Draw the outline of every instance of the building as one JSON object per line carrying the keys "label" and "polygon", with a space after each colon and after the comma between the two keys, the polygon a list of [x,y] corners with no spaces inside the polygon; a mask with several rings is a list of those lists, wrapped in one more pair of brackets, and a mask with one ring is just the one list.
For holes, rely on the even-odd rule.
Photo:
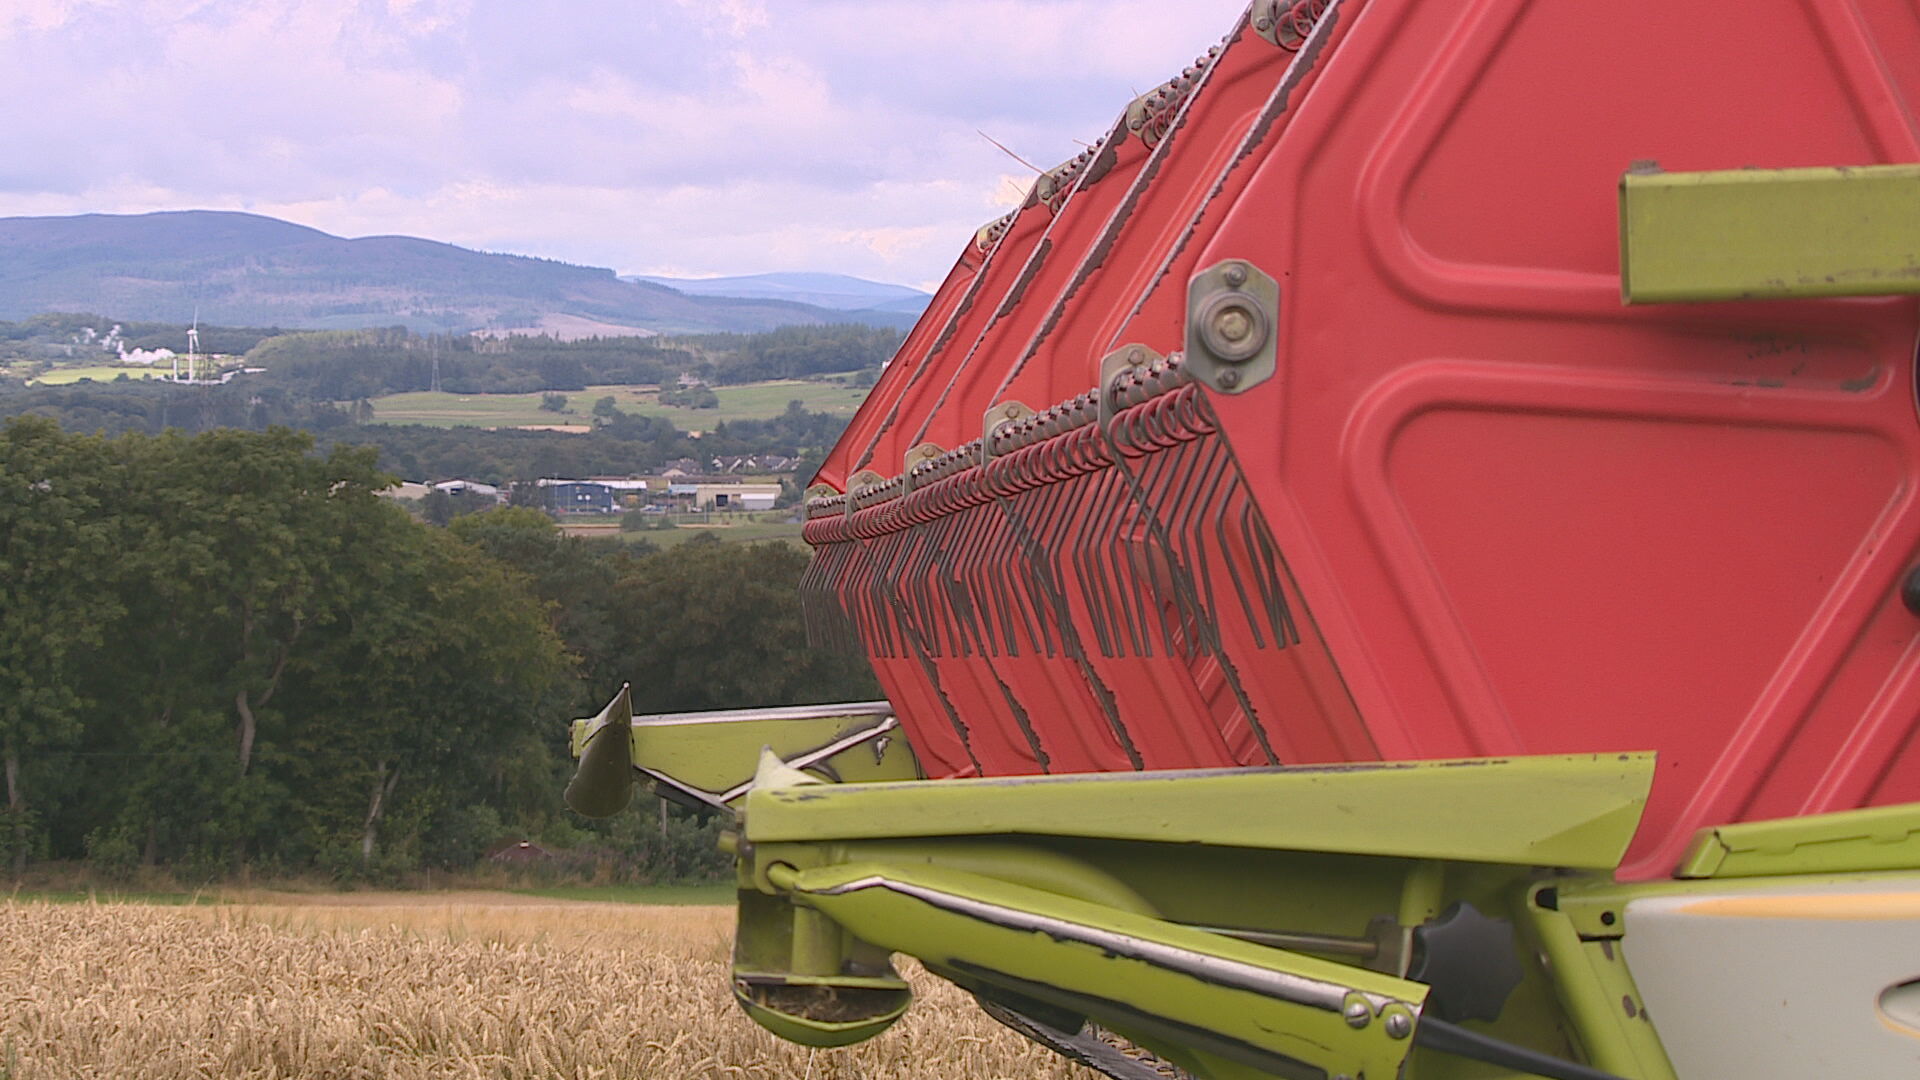
{"label": "building", "polygon": [[672,483],[669,487],[669,500],[674,506],[697,510],[750,511],[773,509],[781,491],[780,484],[754,484],[735,482],[710,482]]}
{"label": "building", "polygon": [[559,480],[549,481],[544,479],[540,482],[547,492],[549,509],[555,514],[583,513],[612,513],[616,510],[615,491],[606,484],[583,480]]}
{"label": "building", "polygon": [[466,494],[483,497],[499,502],[504,502],[506,498],[500,487],[472,480],[454,478],[431,484],[432,489],[451,495]]}
{"label": "building", "polygon": [[591,477],[583,479],[561,478],[541,478],[536,483],[544,491],[548,506],[554,513],[612,512],[624,506],[637,507],[645,502],[649,486],[647,480],[624,477]]}
{"label": "building", "polygon": [[414,500],[424,499],[433,488],[424,483],[402,481],[377,493],[380,496],[397,499]]}

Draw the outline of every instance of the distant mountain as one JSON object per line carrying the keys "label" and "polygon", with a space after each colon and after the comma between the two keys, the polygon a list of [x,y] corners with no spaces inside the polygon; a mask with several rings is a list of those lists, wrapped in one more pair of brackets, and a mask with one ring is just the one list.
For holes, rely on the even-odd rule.
{"label": "distant mountain", "polygon": [[183,322],[197,312],[202,322],[328,329],[404,325],[419,331],[543,328],[561,336],[763,330],[785,325],[856,321],[896,327],[909,326],[917,312],[852,311],[781,298],[694,295],[651,282],[622,280],[613,271],[524,256],[482,253],[434,241],[396,235],[346,239],[273,218],[237,212],[181,211],[146,214],[0,218],[0,319],[14,320],[50,311],[86,311],[121,319]]}
{"label": "distant mountain", "polygon": [[785,300],[844,311],[876,311],[920,315],[932,298],[927,293],[905,286],[881,283],[842,274],[810,272],[778,272],[750,275],[696,279],[645,275],[628,277],[623,280],[664,285],[688,295]]}

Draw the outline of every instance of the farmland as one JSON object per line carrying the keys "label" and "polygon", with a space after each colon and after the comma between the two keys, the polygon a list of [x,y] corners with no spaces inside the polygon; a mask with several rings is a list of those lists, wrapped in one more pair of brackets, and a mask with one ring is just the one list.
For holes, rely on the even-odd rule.
{"label": "farmland", "polygon": [[170,373],[171,368],[158,365],[152,366],[79,365],[54,367],[33,378],[32,382],[39,385],[65,385],[88,379],[98,382],[111,382],[123,374],[130,379],[142,379],[153,378]]}
{"label": "farmland", "polygon": [[0,903],[0,1075],[15,1080],[83,1076],[162,1080],[208,1077],[485,1077],[760,1078],[783,1080],[931,1080],[935,1078],[1069,1080],[1093,1075],[1037,1049],[980,1014],[962,993],[917,971],[908,971],[920,999],[904,1020],[881,1037],[856,1047],[816,1051],[779,1041],[748,1022],[731,1002],[726,981],[730,912],[723,908],[573,902],[499,893],[363,894],[263,895],[210,905]]}
{"label": "farmland", "polygon": [[584,426],[593,423],[592,406],[596,400],[610,395],[622,412],[666,418],[684,430],[708,430],[720,422],[777,417],[795,399],[810,411],[852,416],[867,392],[838,381],[777,380],[713,388],[720,403],[718,408],[697,410],[660,404],[655,387],[604,385],[566,393],[568,412],[560,413],[540,409],[543,394],[460,394],[421,391],[386,395],[372,399],[375,423],[462,427]]}

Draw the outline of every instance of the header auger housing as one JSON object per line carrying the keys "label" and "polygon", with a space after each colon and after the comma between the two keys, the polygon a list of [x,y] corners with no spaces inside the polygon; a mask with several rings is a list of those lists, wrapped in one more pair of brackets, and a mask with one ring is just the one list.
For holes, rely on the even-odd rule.
{"label": "header auger housing", "polygon": [[578,728],[577,808],[616,809],[633,783],[734,816],[741,902],[734,991],[753,1018],[787,1038],[833,1046],[878,1034],[908,1007],[889,954],[908,953],[1025,1035],[1115,1077],[1492,1078],[1908,1077],[1920,1066],[1920,300],[1920,16],[1901,0],[1552,3],[1539,0],[1261,0],[1190,69],[1129,106],[1098,145],[1039,179],[1024,206],[977,232],[815,480],[804,530],[816,553],[803,585],[815,641],[864,652],[887,694],[883,704],[632,719],[625,696]]}

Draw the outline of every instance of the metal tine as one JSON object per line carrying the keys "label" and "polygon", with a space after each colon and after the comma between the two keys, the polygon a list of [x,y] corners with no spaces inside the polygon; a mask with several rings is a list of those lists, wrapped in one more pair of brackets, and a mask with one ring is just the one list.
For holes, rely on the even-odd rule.
{"label": "metal tine", "polygon": [[1021,529],[1016,519],[1009,513],[1005,498],[995,499],[995,508],[1000,514],[996,532],[996,549],[990,554],[987,567],[1000,607],[999,612],[1004,638],[1005,656],[1016,657],[1021,655],[1020,631],[1025,630],[1029,653],[1038,652],[1038,645],[1021,580],[1026,559]]}
{"label": "metal tine", "polygon": [[1021,532],[1023,543],[1020,582],[1025,588],[1038,632],[1035,651],[1049,659],[1057,655],[1056,638],[1059,632],[1053,623],[1059,616],[1059,608],[1055,600],[1056,588],[1049,574],[1048,550],[1039,540],[1034,527],[1037,516],[1044,516],[1049,504],[1057,500],[1057,485],[1041,484],[1016,494],[1010,501],[1009,511]]}
{"label": "metal tine", "polygon": [[970,507],[956,512],[955,535],[950,549],[945,553],[947,574],[943,582],[948,601],[955,614],[955,625],[959,632],[955,653],[963,656],[972,655],[981,641],[977,610],[967,578],[972,539],[977,527],[976,515]]}
{"label": "metal tine", "polygon": [[892,657],[902,655],[895,640],[893,616],[881,584],[878,554],[867,541],[856,539],[851,542],[854,549],[860,594],[866,598],[866,624],[870,630],[883,644],[885,651],[882,655]]}
{"label": "metal tine", "polygon": [[885,609],[885,603],[874,585],[875,569],[873,554],[866,544],[856,539],[847,542],[850,552],[850,572],[847,579],[847,587],[858,600],[860,615],[859,623],[862,637],[876,647],[876,655],[886,657],[898,656],[892,637],[891,617]]}
{"label": "metal tine", "polygon": [[[1063,497],[1056,503],[1056,511],[1042,533],[1042,543],[1047,552],[1056,585],[1061,591],[1059,620],[1065,649],[1070,655],[1085,656],[1084,638],[1066,597],[1064,567],[1070,562],[1077,572],[1081,565],[1075,545],[1076,527],[1081,521],[1098,483],[1098,472],[1087,470],[1061,484]],[[1104,655],[1112,655],[1105,643],[1105,630],[1090,605],[1086,605],[1088,612],[1088,627]],[[1084,601],[1086,594],[1085,580],[1081,579],[1078,583]]]}
{"label": "metal tine", "polygon": [[942,654],[958,649],[959,631],[945,580],[948,572],[948,545],[958,522],[952,515],[944,515],[925,526],[925,538],[914,572],[931,637],[938,643]]}
{"label": "metal tine", "polygon": [[1114,650],[1106,655],[1119,657],[1128,655],[1127,646],[1132,645],[1132,655],[1146,655],[1136,628],[1127,616],[1126,591],[1122,578],[1123,570],[1114,557],[1118,547],[1118,533],[1123,526],[1121,517],[1130,500],[1116,468],[1110,465],[1100,473],[1099,497],[1090,514],[1096,531],[1091,539],[1094,567],[1093,583],[1103,601],[1102,616],[1107,619]]}
{"label": "metal tine", "polygon": [[[1122,591],[1123,602],[1130,597],[1132,602],[1128,608],[1129,628],[1137,630],[1137,654],[1144,657],[1153,657],[1151,623],[1149,613],[1149,594],[1156,591],[1150,565],[1143,565],[1143,554],[1147,549],[1132,539],[1142,531],[1146,533],[1151,544],[1153,531],[1150,507],[1141,496],[1137,478],[1116,443],[1112,468],[1125,505],[1131,510],[1132,529],[1116,531],[1117,555],[1127,566],[1127,589]],[[1122,417],[1114,421],[1115,428],[1127,424],[1130,418]],[[1162,623],[1163,638],[1167,629]],[[1120,437],[1127,437],[1124,430]]]}
{"label": "metal tine", "polygon": [[864,652],[856,627],[836,586],[847,561],[843,544],[824,544],[817,550],[807,569],[811,579],[809,591],[803,594],[803,606],[812,614],[809,628],[810,644],[816,643],[821,647],[846,652]]}
{"label": "metal tine", "polygon": [[992,624],[990,601],[980,583],[981,553],[989,539],[992,523],[991,509],[982,504],[969,507],[965,510],[965,532],[956,554],[958,559],[956,577],[960,589],[956,597],[965,601],[966,618],[962,624],[971,634],[971,640],[963,642],[963,655],[989,655]]}
{"label": "metal tine", "polygon": [[1042,487],[1032,487],[1000,500],[1002,512],[1006,517],[1017,548],[1007,569],[1012,573],[1009,587],[1027,633],[1029,651],[1037,655],[1054,656],[1051,631],[1047,627],[1047,604],[1044,597],[1045,587],[1042,579],[1044,551],[1037,547],[1023,507]]}
{"label": "metal tine", "polygon": [[1299,644],[1301,637],[1287,597],[1279,550],[1264,520],[1248,498],[1243,511],[1244,527],[1250,532],[1258,546],[1258,557],[1254,564],[1262,570],[1261,586],[1274,622],[1276,637],[1284,644]]}
{"label": "metal tine", "polygon": [[[1143,488],[1140,482],[1123,457],[1115,457],[1114,471],[1125,481],[1130,496],[1138,507],[1140,524],[1147,531],[1149,543],[1157,544],[1168,557],[1170,585],[1178,594],[1177,603],[1184,603],[1190,611],[1198,612],[1198,601],[1193,595],[1193,585],[1177,562],[1163,523],[1157,515],[1154,501]],[[1133,425],[1144,413],[1135,411],[1116,417],[1113,426],[1120,427],[1123,437],[1132,438],[1132,431],[1121,425]],[[1207,634],[1210,649],[1215,627],[1202,621],[1191,624],[1196,630]],[[1150,431],[1140,427],[1143,442]]]}
{"label": "metal tine", "polygon": [[836,601],[846,615],[856,638],[863,642],[866,649],[875,649],[877,644],[865,621],[866,598],[856,589],[859,575],[857,544],[847,541],[831,543],[824,549],[834,552],[837,560],[833,569]]}
{"label": "metal tine", "polygon": [[[1170,512],[1163,516],[1169,543],[1176,548],[1175,557],[1189,581],[1193,583],[1198,608],[1193,617],[1217,622],[1209,569],[1206,564],[1204,545],[1195,544],[1192,525],[1201,507],[1205,505],[1201,479],[1207,455],[1197,440],[1187,440],[1159,455],[1166,459],[1166,489],[1171,501]],[[1182,625],[1187,658],[1205,651],[1209,638],[1197,625]]]}
{"label": "metal tine", "polygon": [[897,530],[886,534],[874,541],[877,551],[879,567],[878,577],[881,585],[895,600],[890,606],[894,622],[903,638],[918,631],[919,627],[909,606],[901,600],[901,573],[913,545],[911,530]]}
{"label": "metal tine", "polygon": [[[1200,639],[1199,612],[1190,609],[1193,605],[1176,583],[1186,572],[1175,544],[1175,533],[1166,527],[1170,510],[1177,514],[1181,503],[1180,491],[1171,481],[1182,445],[1147,455],[1141,459],[1139,491],[1146,514],[1163,526],[1160,530],[1149,530],[1146,545],[1141,548],[1141,558],[1148,573],[1143,575],[1154,602],[1153,607],[1166,655],[1190,658],[1195,654]],[[1157,547],[1165,561],[1164,576],[1154,564],[1153,553]]]}
{"label": "metal tine", "polygon": [[971,539],[976,525],[971,509],[963,507],[953,513],[954,524],[949,536],[949,544],[942,553],[942,593],[952,614],[955,634],[951,652],[955,656],[972,656],[977,650],[980,632],[976,623],[978,612],[967,579]]}
{"label": "metal tine", "polygon": [[[1243,611],[1251,624],[1256,622],[1232,548],[1222,543],[1215,552],[1209,552],[1207,542],[1207,520],[1223,521],[1232,509],[1228,501],[1230,462],[1217,440],[1209,436],[1193,441],[1197,456],[1203,459],[1205,465],[1199,470],[1204,479],[1193,485],[1198,496],[1193,500],[1190,517],[1182,530],[1194,543],[1193,563],[1197,568],[1203,593],[1207,597],[1216,627],[1221,619],[1215,584],[1214,561],[1221,562],[1236,591]],[[1256,624],[1251,629],[1257,647],[1263,646],[1265,637]]]}
{"label": "metal tine", "polygon": [[[1212,575],[1204,544],[1204,534],[1197,521],[1213,504],[1208,501],[1207,478],[1214,464],[1209,439],[1189,438],[1167,452],[1172,497],[1175,501],[1167,531],[1168,543],[1179,546],[1178,577],[1187,583],[1192,617],[1189,627],[1194,655],[1210,652],[1219,645],[1219,605],[1212,587]],[[1169,407],[1162,418],[1167,425],[1180,423],[1177,413]]]}
{"label": "metal tine", "polygon": [[990,625],[998,627],[998,634],[989,634],[994,655],[1019,656],[1006,567],[1013,557],[1011,550],[1014,539],[1012,526],[1000,504],[1000,498],[996,497],[990,501],[990,524],[985,548],[980,554],[979,571],[982,588],[990,599]]}
{"label": "metal tine", "polygon": [[1065,602],[1059,569],[1060,550],[1051,544],[1056,522],[1063,507],[1070,503],[1078,483],[1075,477],[1064,482],[1041,485],[1022,495],[1019,507],[1028,523],[1033,549],[1030,580],[1037,593],[1037,602],[1044,600],[1044,613],[1040,621],[1045,656],[1071,655],[1070,644],[1074,639],[1069,622],[1071,617]]}
{"label": "metal tine", "polygon": [[1104,545],[1109,565],[1105,569],[1111,577],[1117,602],[1110,611],[1122,629],[1134,656],[1149,657],[1154,655],[1140,593],[1139,570],[1134,558],[1134,546],[1128,543],[1130,528],[1137,528],[1138,504],[1132,492],[1119,442],[1112,431],[1103,431],[1111,461],[1106,471],[1109,487],[1109,506],[1103,506],[1099,515],[1104,527]]}
{"label": "metal tine", "polygon": [[[897,585],[893,563],[900,547],[900,532],[884,532],[871,539],[860,542],[874,557],[874,575],[871,588],[877,596],[895,596]],[[904,634],[906,627],[900,623],[900,604],[884,600],[881,604],[881,624],[891,626],[890,634]]]}
{"label": "metal tine", "polygon": [[1100,594],[1103,582],[1095,564],[1095,547],[1088,541],[1093,531],[1092,523],[1097,521],[1101,486],[1104,482],[1105,470],[1092,470],[1072,481],[1079,495],[1074,514],[1061,522],[1058,541],[1065,549],[1074,568],[1074,578],[1081,594],[1089,625],[1102,656],[1113,657],[1116,652]]}
{"label": "metal tine", "polygon": [[913,624],[918,627],[931,655],[940,655],[939,621],[930,607],[923,567],[925,553],[929,540],[929,529],[922,527],[901,530],[905,535],[901,560],[897,573],[899,603],[911,616]]}
{"label": "metal tine", "polygon": [[936,656],[945,655],[953,635],[951,625],[938,601],[936,585],[932,578],[936,565],[936,554],[941,537],[949,526],[949,519],[941,518],[922,526],[903,530],[914,535],[912,546],[901,573],[911,591],[906,601],[915,615],[930,654]]}
{"label": "metal tine", "polygon": [[1007,640],[1007,656],[1020,656],[1018,630],[1024,629],[1029,653],[1040,653],[1041,647],[1035,623],[1030,576],[1032,555],[1027,529],[1015,506],[1015,501],[1026,491],[1017,491],[1012,495],[995,499],[995,505],[1000,514],[1003,539],[995,561],[994,576],[1005,605],[1003,616]]}
{"label": "metal tine", "polygon": [[[1229,467],[1221,473],[1226,482],[1219,494],[1223,511],[1216,522],[1223,563],[1235,589],[1241,612],[1257,649],[1266,647],[1270,630],[1274,647],[1284,647],[1286,643],[1272,603],[1274,596],[1257,551],[1251,545],[1242,547],[1230,543],[1226,528],[1237,510],[1242,524],[1254,509],[1243,486],[1239,484],[1233,470]],[[1257,609],[1250,596],[1246,580],[1250,576],[1261,598]],[[1216,455],[1230,462],[1230,456],[1216,445]],[[1241,568],[1243,550],[1247,564],[1245,572]]]}

